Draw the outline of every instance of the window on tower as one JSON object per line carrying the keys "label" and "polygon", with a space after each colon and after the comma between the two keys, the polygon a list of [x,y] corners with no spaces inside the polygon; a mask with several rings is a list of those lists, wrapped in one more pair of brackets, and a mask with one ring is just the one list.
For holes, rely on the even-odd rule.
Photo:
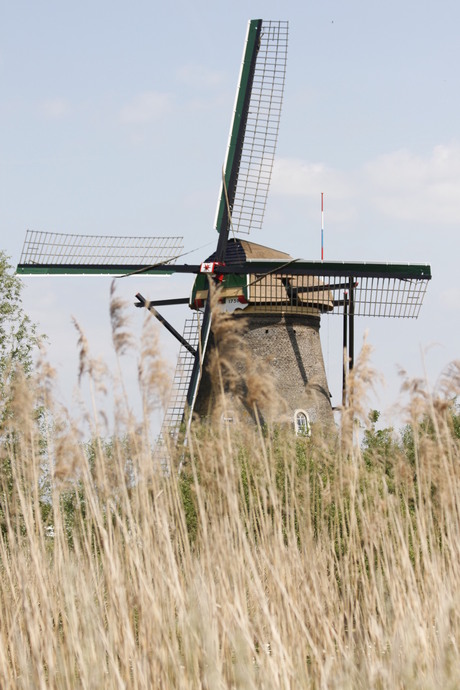
{"label": "window on tower", "polygon": [[306,411],[299,409],[295,411],[294,418],[294,424],[295,432],[297,436],[302,436],[307,437],[311,436],[311,429],[309,417]]}

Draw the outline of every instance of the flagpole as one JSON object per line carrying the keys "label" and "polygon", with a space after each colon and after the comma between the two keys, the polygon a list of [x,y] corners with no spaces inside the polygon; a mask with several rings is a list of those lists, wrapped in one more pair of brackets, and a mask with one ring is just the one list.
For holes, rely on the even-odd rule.
{"label": "flagpole", "polygon": [[324,243],[323,245],[324,237],[324,214],[323,195],[323,191],[321,194],[321,261],[323,261],[324,257]]}

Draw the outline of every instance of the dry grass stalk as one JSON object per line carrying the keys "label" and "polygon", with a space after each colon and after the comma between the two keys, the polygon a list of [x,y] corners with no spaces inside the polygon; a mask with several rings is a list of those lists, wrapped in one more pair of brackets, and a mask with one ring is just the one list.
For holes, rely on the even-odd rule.
{"label": "dry grass stalk", "polygon": [[117,356],[121,356],[125,354],[134,347],[134,341],[130,325],[130,320],[127,314],[127,302],[121,298],[116,293],[116,284],[114,279],[111,284],[110,295],[110,316],[112,331],[112,342]]}
{"label": "dry grass stalk", "polygon": [[140,354],[138,364],[138,380],[144,405],[144,410],[146,415],[150,414],[152,410],[159,408],[164,410],[166,407],[171,387],[171,373],[169,364],[163,358],[160,351],[158,329],[149,315],[144,321],[141,339],[141,343]]}
{"label": "dry grass stalk", "polygon": [[[148,472],[152,461],[149,445],[122,429],[113,443],[96,442],[88,455],[70,423],[56,422],[47,439],[35,413],[36,401],[44,401],[38,388],[21,381],[15,391],[15,411],[8,434],[1,439],[0,528],[0,686],[20,688],[227,688],[454,688],[460,686],[460,626],[458,584],[460,572],[460,449],[450,408],[441,390],[435,402],[417,386],[419,421],[411,427],[413,445],[394,447],[391,462],[366,458],[355,445],[352,454],[294,437],[289,431],[263,435],[259,428],[246,426],[196,428],[191,439],[188,464],[181,476]],[[42,472],[46,461],[55,469],[55,478]],[[358,401],[355,414],[365,414]]]}

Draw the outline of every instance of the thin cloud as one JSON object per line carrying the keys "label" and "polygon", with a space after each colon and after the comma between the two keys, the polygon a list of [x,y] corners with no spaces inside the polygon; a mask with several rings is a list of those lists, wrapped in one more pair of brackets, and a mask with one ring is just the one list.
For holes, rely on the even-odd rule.
{"label": "thin cloud", "polygon": [[351,173],[347,173],[330,168],[321,163],[309,163],[295,158],[276,158],[273,171],[271,191],[274,195],[314,199],[319,203],[321,192],[326,193],[328,220],[340,223],[353,221],[356,217],[356,205],[358,194],[356,175]]}
{"label": "thin cloud", "polygon": [[41,112],[47,119],[56,120],[61,119],[67,115],[70,111],[70,105],[67,100],[57,97],[52,99],[48,99],[40,103],[39,108]]}
{"label": "thin cloud", "polygon": [[210,69],[206,66],[194,64],[188,64],[183,66],[178,70],[177,75],[178,80],[189,87],[194,89],[205,90],[214,89],[221,86],[224,82],[224,77],[222,73],[218,71]]}
{"label": "thin cloud", "polygon": [[229,96],[228,87],[228,83],[225,75],[219,71],[202,65],[189,63],[179,68],[176,73],[176,78],[185,89],[187,94],[184,98],[183,108],[190,112],[209,112],[217,108],[219,109],[223,106],[227,107],[232,102],[233,94],[233,85]]}
{"label": "thin cloud", "polygon": [[441,292],[440,297],[439,304],[442,309],[450,311],[460,311],[460,288],[451,288]]}
{"label": "thin cloud", "polygon": [[137,125],[146,124],[159,120],[170,112],[172,108],[172,102],[171,95],[167,93],[150,91],[139,94],[123,107],[120,113],[120,121],[124,124],[133,124]]}
{"label": "thin cloud", "polygon": [[340,171],[329,168],[320,163],[308,163],[299,159],[285,158],[276,159],[273,172],[272,185],[273,192],[280,195],[295,196],[316,197],[327,188],[330,194],[339,199],[344,199],[354,195],[354,185],[349,174],[346,175]]}
{"label": "thin cloud", "polygon": [[272,193],[285,196],[318,197],[323,190],[330,198],[341,202],[346,216],[346,205],[351,210],[359,200],[365,198],[367,204],[390,218],[407,221],[425,223],[460,224],[460,144],[455,142],[449,145],[438,145],[426,156],[403,150],[380,156],[356,170],[345,171],[329,168],[321,163],[310,163],[299,159],[283,158],[276,160],[273,173]]}
{"label": "thin cloud", "polygon": [[373,202],[380,211],[391,217],[409,221],[460,224],[460,144],[455,143],[448,145],[437,145],[428,156],[416,155],[404,149],[378,158],[367,165],[365,169],[365,177]]}

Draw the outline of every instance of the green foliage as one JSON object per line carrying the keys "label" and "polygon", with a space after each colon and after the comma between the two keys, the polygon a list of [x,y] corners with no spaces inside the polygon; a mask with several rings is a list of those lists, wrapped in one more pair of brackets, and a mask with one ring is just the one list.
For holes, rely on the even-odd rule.
{"label": "green foliage", "polygon": [[179,477],[179,492],[182,503],[187,531],[188,537],[192,545],[196,540],[198,525],[198,514],[196,502],[196,497],[194,487],[194,482],[192,476],[184,471]]}
{"label": "green foliage", "polygon": [[460,410],[458,405],[454,405],[452,409],[452,413],[451,418],[453,433],[456,439],[460,439]]}
{"label": "green foliage", "polygon": [[449,405],[448,412],[448,423],[451,430],[452,436],[457,439],[460,439],[460,405],[456,400],[452,400],[451,404]]}
{"label": "green foliage", "polygon": [[[0,462],[1,481],[0,502],[0,514],[1,530],[5,530],[6,503],[11,501],[15,482],[21,480],[12,464],[14,458],[18,452],[20,436],[25,433],[25,428],[19,423],[11,427],[12,418],[27,407],[26,395],[18,410],[14,411],[12,402],[15,395],[15,387],[25,389],[23,378],[31,376],[33,365],[33,351],[38,346],[39,340],[36,331],[36,326],[22,308],[21,294],[23,286],[22,282],[9,263],[6,255],[0,250],[0,432],[2,436],[3,446]],[[32,412],[38,426],[41,421],[42,411],[37,404]],[[38,442],[37,451],[39,455],[43,452],[43,443]]]}
{"label": "green foliage", "polygon": [[[33,362],[33,350],[38,346],[38,338],[35,325],[23,310],[21,296],[23,285],[20,279],[14,272],[5,254],[0,251],[0,379],[3,389],[5,388],[5,376],[11,368],[20,365],[26,374],[31,373]],[[6,383],[11,378],[7,374]]]}
{"label": "green foliage", "polygon": [[380,417],[380,412],[373,410],[369,413],[369,417],[370,426],[364,432],[362,444],[362,450],[365,461],[369,466],[378,458],[378,461],[386,464],[390,463],[395,454],[399,449],[398,441],[395,437],[394,429],[389,427],[377,430],[376,426]]}
{"label": "green foliage", "polygon": [[[437,433],[432,416],[426,412],[419,420],[416,425],[412,424],[406,424],[402,429],[400,433],[401,441],[401,447],[405,456],[412,465],[415,465],[416,443],[416,438],[420,437],[435,440]],[[453,399],[447,406],[445,413],[445,419],[452,438],[456,439],[460,439],[460,411],[458,403]]]}

